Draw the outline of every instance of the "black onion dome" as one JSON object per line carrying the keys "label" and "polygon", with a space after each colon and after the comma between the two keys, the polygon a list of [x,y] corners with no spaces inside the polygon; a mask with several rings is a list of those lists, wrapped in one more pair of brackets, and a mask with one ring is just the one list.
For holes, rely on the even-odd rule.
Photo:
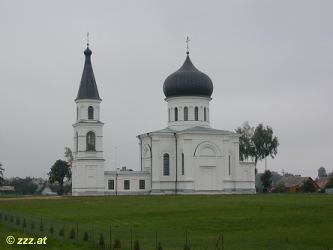
{"label": "black onion dome", "polygon": [[94,99],[101,100],[99,96],[98,90],[93,70],[91,60],[92,51],[91,51],[88,46],[87,48],[84,52],[85,56],[85,62],[78,93],[76,100],[81,99]]}
{"label": "black onion dome", "polygon": [[181,68],[172,74],[167,77],[164,83],[163,88],[164,93],[167,99],[169,97],[184,96],[199,96],[210,97],[213,92],[213,84],[209,76],[204,73],[199,71],[192,63],[188,54],[184,63]]}

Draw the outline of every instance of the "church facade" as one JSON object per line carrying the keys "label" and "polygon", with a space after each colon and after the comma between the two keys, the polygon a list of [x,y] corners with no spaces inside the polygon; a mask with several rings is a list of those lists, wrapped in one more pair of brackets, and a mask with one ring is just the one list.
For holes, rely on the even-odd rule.
{"label": "church facade", "polygon": [[184,63],[179,70],[168,76],[163,85],[163,89],[168,107],[167,111],[168,123],[166,128],[138,135],[140,151],[140,171],[132,171],[125,168],[112,171],[104,171],[103,146],[103,124],[100,119],[100,99],[91,63],[91,51],[88,46],[85,52],[85,63],[78,94],[75,100],[77,108],[77,119],[73,125],[74,131],[74,139],[72,171],[72,195],[159,194],[202,194],[237,193],[255,193],[255,167],[253,162],[239,162],[239,135],[233,132],[215,129],[210,126],[210,109],[209,105],[213,91],[213,84],[209,76],[199,71],[192,63],[188,52]]}

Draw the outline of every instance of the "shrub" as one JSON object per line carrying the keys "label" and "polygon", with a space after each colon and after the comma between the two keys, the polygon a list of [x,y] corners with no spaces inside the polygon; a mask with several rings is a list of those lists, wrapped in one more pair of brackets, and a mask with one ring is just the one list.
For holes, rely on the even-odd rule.
{"label": "shrub", "polygon": [[22,227],[25,228],[27,227],[26,219],[24,218],[23,217]]}
{"label": "shrub", "polygon": [[75,231],[73,227],[70,232],[70,237],[69,235],[70,239],[74,240],[75,238]]}
{"label": "shrub", "polygon": [[59,235],[60,237],[64,237],[64,228],[61,228],[59,231]]}
{"label": "shrub", "polygon": [[157,250],[163,250],[161,242],[159,241],[158,243]]}
{"label": "shrub", "polygon": [[40,229],[40,232],[43,232],[44,228],[43,222],[41,221],[39,229]]}
{"label": "shrub", "polygon": [[10,216],[10,221],[12,224],[14,220],[13,216]]}
{"label": "shrub", "polygon": [[138,240],[135,240],[134,245],[134,250],[140,250],[140,245]]}
{"label": "shrub", "polygon": [[35,228],[35,224],[33,220],[31,223],[31,229],[34,230]]}
{"label": "shrub", "polygon": [[19,227],[20,223],[20,217],[16,217],[16,225],[18,225]]}
{"label": "shrub", "polygon": [[184,250],[190,250],[190,248],[188,244],[186,243],[184,247]]}
{"label": "shrub", "polygon": [[53,235],[54,231],[53,227],[51,226],[49,229],[50,234]]}
{"label": "shrub", "polygon": [[120,239],[116,238],[114,241],[113,249],[121,249],[121,243]]}
{"label": "shrub", "polygon": [[275,187],[273,188],[272,192],[275,193],[284,193],[288,192],[288,189],[282,181],[281,183],[280,183]]}
{"label": "shrub", "polygon": [[2,220],[3,216],[1,212],[0,215],[0,220]]}
{"label": "shrub", "polygon": [[89,240],[89,236],[87,232],[85,230],[83,237],[83,241],[88,241]]}
{"label": "shrub", "polygon": [[99,244],[100,248],[104,249],[105,244],[103,235],[101,233],[99,239]]}
{"label": "shrub", "polygon": [[4,217],[5,221],[9,220],[8,219],[8,216],[6,214]]}

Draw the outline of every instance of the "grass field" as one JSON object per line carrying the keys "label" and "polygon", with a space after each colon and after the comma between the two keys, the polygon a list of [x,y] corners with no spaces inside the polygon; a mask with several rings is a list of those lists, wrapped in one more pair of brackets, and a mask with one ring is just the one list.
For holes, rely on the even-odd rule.
{"label": "grass field", "polygon": [[[161,241],[164,249],[183,249],[186,239],[186,231],[191,249],[214,249],[219,238],[219,234],[223,232],[223,245],[225,250],[232,249],[333,249],[333,196],[321,194],[310,195],[292,194],[277,195],[271,194],[267,195],[224,195],[202,196],[129,196],[107,197],[57,197],[47,198],[38,197],[6,198],[0,197],[0,211],[35,219],[36,221],[43,220],[44,226],[44,234],[48,235],[46,228],[51,225],[56,230],[64,225],[69,229],[77,226],[79,234],[82,237],[84,231],[89,232],[93,231],[97,242],[98,235],[103,234],[106,242],[118,238],[122,240],[124,249],[130,249],[130,241],[131,229],[133,241],[138,238],[142,249],[154,249],[156,240]],[[51,239],[49,246],[40,249],[89,249],[89,246],[67,239],[63,240]],[[13,229],[0,221],[0,249],[9,249],[5,242],[5,236],[11,233],[22,235],[19,231]],[[23,249],[21,246],[12,249]]]}

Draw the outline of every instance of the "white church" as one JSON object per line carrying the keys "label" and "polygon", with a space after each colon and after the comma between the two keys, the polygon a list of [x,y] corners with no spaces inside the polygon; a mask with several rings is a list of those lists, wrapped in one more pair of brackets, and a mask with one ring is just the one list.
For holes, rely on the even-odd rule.
{"label": "white church", "polygon": [[191,62],[188,50],[184,64],[175,72],[167,77],[164,83],[163,89],[168,107],[167,112],[168,122],[166,128],[138,135],[140,155],[140,171],[132,171],[125,168],[112,171],[104,171],[105,161],[103,157],[103,123],[100,116],[101,101],[94,75],[91,60],[92,52],[88,45],[85,51],[85,63],[76,102],[76,120],[73,125],[74,131],[74,139],[72,173],[72,195],[76,196],[87,195],[160,194],[210,194],[255,193],[255,167],[253,162],[239,162],[239,135],[233,132],[210,128],[210,103],[213,90],[213,84],[209,76],[199,71]]}

